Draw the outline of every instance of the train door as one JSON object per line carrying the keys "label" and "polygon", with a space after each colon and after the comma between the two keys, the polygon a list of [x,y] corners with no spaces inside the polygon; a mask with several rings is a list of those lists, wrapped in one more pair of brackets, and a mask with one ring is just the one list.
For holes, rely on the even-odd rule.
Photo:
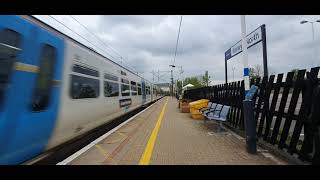
{"label": "train door", "polygon": [[157,99],[156,98],[155,90],[155,86],[153,84],[152,87],[153,100]]}
{"label": "train door", "polygon": [[146,82],[142,81],[142,104],[145,104],[146,100],[146,90],[145,83]]}
{"label": "train door", "polygon": [[0,164],[18,164],[30,159],[41,153],[45,148],[53,130],[58,111],[59,89],[59,82],[61,82],[63,54],[63,42],[62,38],[57,37],[41,28],[37,27],[17,16],[7,16],[1,17],[0,22],[2,26],[6,26],[21,34],[21,51],[15,63],[14,72],[12,73],[11,84],[6,96],[7,100],[4,110],[4,115],[0,127]]}
{"label": "train door", "polygon": [[151,100],[152,102],[155,98],[154,89],[154,85],[152,83],[151,87],[152,91],[151,89]]}

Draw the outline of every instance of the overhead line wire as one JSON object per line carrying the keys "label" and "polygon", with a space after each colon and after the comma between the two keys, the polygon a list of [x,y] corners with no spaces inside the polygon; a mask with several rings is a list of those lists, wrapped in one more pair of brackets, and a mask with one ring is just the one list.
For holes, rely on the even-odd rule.
{"label": "overhead line wire", "polygon": [[172,65],[176,64],[175,63],[176,56],[178,43],[179,42],[179,38],[181,26],[182,20],[182,14],[180,20],[180,21],[178,34],[176,44],[175,51],[174,60]]}

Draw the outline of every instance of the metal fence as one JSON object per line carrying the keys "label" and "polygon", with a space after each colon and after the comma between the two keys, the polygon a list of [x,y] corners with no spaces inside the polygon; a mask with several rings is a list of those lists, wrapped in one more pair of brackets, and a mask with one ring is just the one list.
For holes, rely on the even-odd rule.
{"label": "metal fence", "polygon": [[[285,151],[291,155],[305,161],[318,164],[320,160],[320,85],[318,75],[319,71],[319,67],[314,67],[308,72],[304,69],[298,71],[297,76],[292,72],[287,73],[284,80],[284,74],[273,75],[250,81],[251,85],[255,85],[259,87],[257,94],[254,98],[255,104],[255,118],[257,126],[257,138],[260,140],[276,147],[281,151]],[[244,85],[243,81],[239,81],[218,85],[188,90],[184,93],[184,98],[192,100],[196,100],[204,98],[217,103],[231,106],[231,108],[226,124],[241,131],[244,131],[244,121],[242,108],[242,101],[244,98]]]}

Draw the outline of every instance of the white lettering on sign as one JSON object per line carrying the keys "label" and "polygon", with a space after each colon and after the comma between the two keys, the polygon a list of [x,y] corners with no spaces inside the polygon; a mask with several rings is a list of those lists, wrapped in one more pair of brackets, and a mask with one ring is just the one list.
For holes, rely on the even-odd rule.
{"label": "white lettering on sign", "polygon": [[[257,29],[248,35],[247,36],[247,42],[248,46],[247,47],[249,48],[259,42],[262,41],[262,31],[261,27]],[[242,44],[240,40],[237,44],[232,47],[231,48],[231,57],[232,57],[241,52],[242,52]]]}

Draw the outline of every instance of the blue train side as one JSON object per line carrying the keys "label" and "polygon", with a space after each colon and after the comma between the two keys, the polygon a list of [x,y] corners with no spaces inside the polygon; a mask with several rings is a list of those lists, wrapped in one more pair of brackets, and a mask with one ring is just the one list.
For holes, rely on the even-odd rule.
{"label": "blue train side", "polygon": [[[44,152],[52,136],[58,120],[59,110],[61,103],[61,83],[69,76],[63,75],[65,66],[66,44],[67,39],[56,33],[51,30],[50,31],[20,16],[0,16],[0,164],[19,164],[31,159]],[[142,88],[143,92],[141,96],[141,105],[146,104],[145,80],[141,79]]]}
{"label": "blue train side", "polygon": [[[46,73],[51,73],[52,79],[61,81],[63,64],[64,44],[63,39],[54,35],[43,29],[36,26],[17,16],[0,16],[1,49],[2,49],[0,62],[1,72],[7,72],[1,74],[0,125],[0,164],[17,164],[24,160],[29,159],[42,152],[47,143],[55,123],[59,102],[59,87],[51,86],[51,80],[44,77]],[[47,67],[51,58],[47,56],[52,56],[54,61],[51,67]],[[44,72],[51,68],[51,72]]]}

